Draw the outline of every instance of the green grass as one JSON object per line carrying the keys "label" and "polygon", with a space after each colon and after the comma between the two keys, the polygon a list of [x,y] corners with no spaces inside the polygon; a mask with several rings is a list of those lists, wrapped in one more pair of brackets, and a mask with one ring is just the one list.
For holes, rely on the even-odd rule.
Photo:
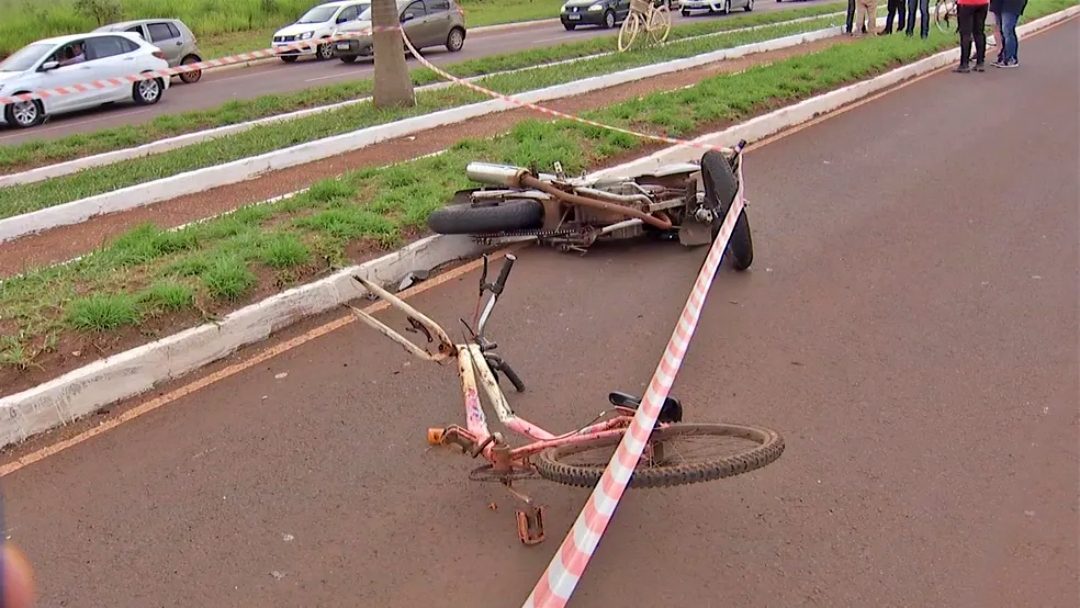
{"label": "green grass", "polygon": [[[63,177],[0,189],[0,217],[9,217],[201,168],[249,157],[294,145],[404,118],[485,100],[485,96],[462,87],[417,92],[417,106],[404,109],[379,109],[369,104],[359,104],[285,123],[259,126],[246,131],[155,155],[85,170]],[[800,32],[820,29],[833,22],[835,18],[822,19],[794,24],[780,24],[749,32],[737,32],[712,38],[689,40],[668,46],[602,57],[567,65],[536,69],[520,73],[492,76],[481,80],[480,85],[505,93],[515,93],[573,81],[585,77],[674,58],[691,56],[721,48],[729,48]]]}
{"label": "green grass", "polygon": [[[16,322],[17,329],[0,341],[0,362],[22,370],[61,332],[125,328],[172,311],[202,312],[203,308],[235,309],[263,281],[310,277],[351,262],[347,252],[360,243],[399,244],[407,232],[421,228],[428,214],[451,199],[454,191],[470,186],[463,173],[467,163],[474,160],[549,167],[558,159],[570,173],[597,166],[617,155],[640,149],[647,142],[635,137],[567,121],[524,120],[505,135],[481,140],[464,140],[442,155],[413,160],[383,169],[365,169],[320,182],[305,193],[275,203],[246,207],[231,214],[168,232],[146,224],[72,264],[41,269],[0,283],[0,319]],[[690,88],[653,94],[582,114],[598,122],[669,136],[686,137],[880,73],[954,45],[954,38],[932,29],[930,41],[900,37],[870,38],[732,74],[706,78]],[[1028,20],[1076,4],[1076,0],[1031,0]],[[670,121],[672,107],[681,108],[679,121]]]}
{"label": "green grass", "polygon": [[[293,93],[267,95],[252,99],[231,101],[215,109],[160,116],[147,123],[126,126],[49,140],[36,140],[0,148],[0,172],[9,172],[136,146],[174,136],[369,96],[372,90],[372,80],[361,80],[313,88]],[[460,62],[446,67],[449,72],[462,77],[468,77],[530,67],[552,62],[611,52],[613,43],[610,38],[592,38],[587,40],[556,46],[509,53]],[[756,25],[766,25],[843,10],[843,3],[831,4],[717,20],[704,20],[672,28],[670,41]],[[654,55],[647,52],[623,55],[618,59],[596,64],[598,69],[624,69],[658,57],[673,58],[716,43],[677,48],[676,54]],[[417,87],[438,82],[442,79],[429,69],[419,68],[411,70],[412,80]]]}
{"label": "green grass", "polygon": [[[191,28],[207,58],[267,48],[274,31],[296,20],[308,9],[317,4],[317,0],[157,0],[118,0],[122,11],[119,19],[111,19],[106,22],[143,18],[166,17],[180,18]],[[38,0],[0,0],[4,17],[0,22],[0,57],[5,57],[26,44],[45,37],[89,31],[101,25],[91,17],[79,14],[74,8],[75,0],[60,0],[49,2]],[[562,0],[458,0],[466,12],[466,25],[473,27],[556,17]]]}

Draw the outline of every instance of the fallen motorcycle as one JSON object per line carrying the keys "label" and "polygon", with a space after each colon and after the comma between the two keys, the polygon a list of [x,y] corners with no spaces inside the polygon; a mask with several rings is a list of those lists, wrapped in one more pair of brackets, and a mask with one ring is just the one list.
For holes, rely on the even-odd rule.
{"label": "fallen motorcycle", "polygon": [[[555,174],[541,173],[533,169],[474,161],[467,166],[466,176],[484,186],[456,192],[453,203],[430,213],[427,226],[438,235],[468,235],[488,245],[532,240],[567,251],[584,251],[597,242],[651,236],[667,240],[677,239],[685,246],[695,247],[712,243],[740,188],[742,152],[747,142],[741,141],[732,149],[706,151],[698,162],[672,164],[629,178],[566,177],[559,163],[555,163]],[[735,225],[727,248],[736,270],[747,270],[753,262],[753,245],[745,206]]]}

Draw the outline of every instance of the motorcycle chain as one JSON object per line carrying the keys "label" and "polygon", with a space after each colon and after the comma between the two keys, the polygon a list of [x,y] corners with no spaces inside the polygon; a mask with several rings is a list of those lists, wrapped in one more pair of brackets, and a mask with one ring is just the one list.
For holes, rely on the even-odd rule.
{"label": "motorcycle chain", "polygon": [[579,229],[555,229],[551,230],[533,230],[505,231],[471,236],[476,242],[487,245],[492,244],[496,239],[504,238],[526,236],[532,236],[541,239],[548,238],[572,236],[574,235],[585,236],[586,232]]}

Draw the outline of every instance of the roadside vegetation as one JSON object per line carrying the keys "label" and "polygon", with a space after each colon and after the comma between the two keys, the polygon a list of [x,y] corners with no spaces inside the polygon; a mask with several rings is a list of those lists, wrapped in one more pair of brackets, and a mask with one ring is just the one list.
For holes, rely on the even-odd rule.
{"label": "roadside vegetation", "polygon": [[[293,93],[266,95],[252,99],[231,101],[217,108],[162,116],[143,124],[129,125],[50,140],[35,140],[0,148],[0,174],[13,173],[30,168],[136,146],[184,134],[367,97],[372,93],[372,79],[361,79],[349,82],[312,88]],[[543,64],[613,52],[611,38],[593,38],[552,47],[539,48],[469,60],[445,66],[446,70],[460,77],[472,77],[538,66]],[[682,40],[747,27],[782,23],[795,19],[843,11],[842,2],[811,7],[715,20],[705,20],[672,28],[670,43]],[[687,56],[715,46],[720,41],[713,39],[689,46],[681,44],[658,49],[645,49],[595,62],[592,74],[599,74],[595,69],[618,70],[663,60]],[[432,85],[443,80],[428,68],[419,67],[410,71],[414,86]],[[523,74],[520,82],[528,82],[529,77]],[[804,24],[798,31],[810,31]],[[779,35],[773,29],[768,36]],[[584,72],[575,72],[577,78]]]}
{"label": "roadside vegetation", "polygon": [[[0,58],[5,57],[26,44],[45,37],[86,32],[105,24],[131,19],[169,17],[181,19],[192,29],[208,59],[243,52],[267,48],[274,31],[293,22],[319,1],[314,0],[62,0],[47,2],[40,0],[0,0],[0,9],[5,17],[0,22]],[[476,27],[557,17],[562,0],[457,0],[466,12],[466,22],[469,27]]]}
{"label": "roadside vegetation", "polygon": [[[282,123],[263,125],[238,133],[150,156],[84,170],[67,176],[0,189],[0,218],[9,217],[214,165],[254,156],[298,144],[430,112],[487,100],[484,95],[462,87],[417,91],[415,107],[389,110],[379,109],[369,103],[355,104],[335,110]],[[794,24],[782,24],[748,32],[737,32],[711,38],[690,40],[640,53],[611,55],[569,64],[483,78],[477,82],[482,86],[504,93],[518,93],[668,59],[693,56],[707,51],[738,46],[800,32],[823,29],[837,18],[824,19]],[[665,107],[666,113],[678,116]]]}

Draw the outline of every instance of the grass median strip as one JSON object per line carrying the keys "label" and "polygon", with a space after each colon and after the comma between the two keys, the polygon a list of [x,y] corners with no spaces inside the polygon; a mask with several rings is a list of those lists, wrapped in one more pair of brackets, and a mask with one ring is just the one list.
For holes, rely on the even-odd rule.
{"label": "grass median strip", "polygon": [[[642,139],[568,121],[526,120],[505,135],[490,139],[461,141],[446,153],[384,168],[355,171],[338,179],[319,182],[305,193],[273,203],[248,206],[223,216],[170,232],[145,224],[73,264],[39,270],[0,283],[0,382],[0,395],[30,386],[35,372],[55,373],[53,361],[66,358],[71,367],[70,352],[96,345],[100,352],[112,352],[209,319],[252,300],[314,278],[419,233],[429,212],[451,200],[453,192],[469,185],[463,171],[468,161],[479,160],[546,167],[559,160],[570,173],[589,168],[650,145]],[[691,88],[654,94],[587,113],[586,118],[647,132],[685,138],[869,77],[956,44],[951,37],[934,30],[928,42],[902,37],[870,38],[728,75],[707,78]],[[1031,0],[1028,20],[1075,4],[1075,0]]]}
{"label": "grass median strip", "polygon": [[[144,144],[166,138],[213,128],[241,123],[290,112],[362,98],[371,95],[372,82],[369,78],[349,82],[313,88],[294,93],[267,95],[253,99],[231,101],[215,109],[160,116],[147,123],[126,126],[49,140],[41,140],[0,147],[0,173],[12,173],[25,169]],[[462,77],[469,77],[531,67],[613,51],[613,41],[609,36],[555,46],[485,57],[447,65],[449,72]],[[841,3],[832,4],[717,20],[708,20],[673,28],[669,42],[750,26],[774,24],[844,10]],[[412,81],[419,87],[442,81],[434,72],[424,67],[411,70]],[[621,54],[621,59],[608,69],[623,69],[641,64],[634,61],[650,60],[646,53]]]}
{"label": "grass median strip", "polygon": [[[9,217],[206,167],[250,157],[318,139],[435,111],[488,100],[484,96],[461,86],[418,92],[416,107],[404,109],[379,109],[369,104],[359,104],[285,123],[261,126],[240,133],[151,156],[84,170],[67,176],[0,189],[0,218]],[[512,94],[564,83],[628,67],[623,55],[613,55],[572,64],[484,78],[479,83],[493,90]],[[825,18],[820,22],[814,21],[795,24],[782,24],[755,31],[731,33],[712,39],[698,39],[630,56],[642,65],[674,57],[696,55],[706,51],[733,47],[824,27],[831,19]]]}

